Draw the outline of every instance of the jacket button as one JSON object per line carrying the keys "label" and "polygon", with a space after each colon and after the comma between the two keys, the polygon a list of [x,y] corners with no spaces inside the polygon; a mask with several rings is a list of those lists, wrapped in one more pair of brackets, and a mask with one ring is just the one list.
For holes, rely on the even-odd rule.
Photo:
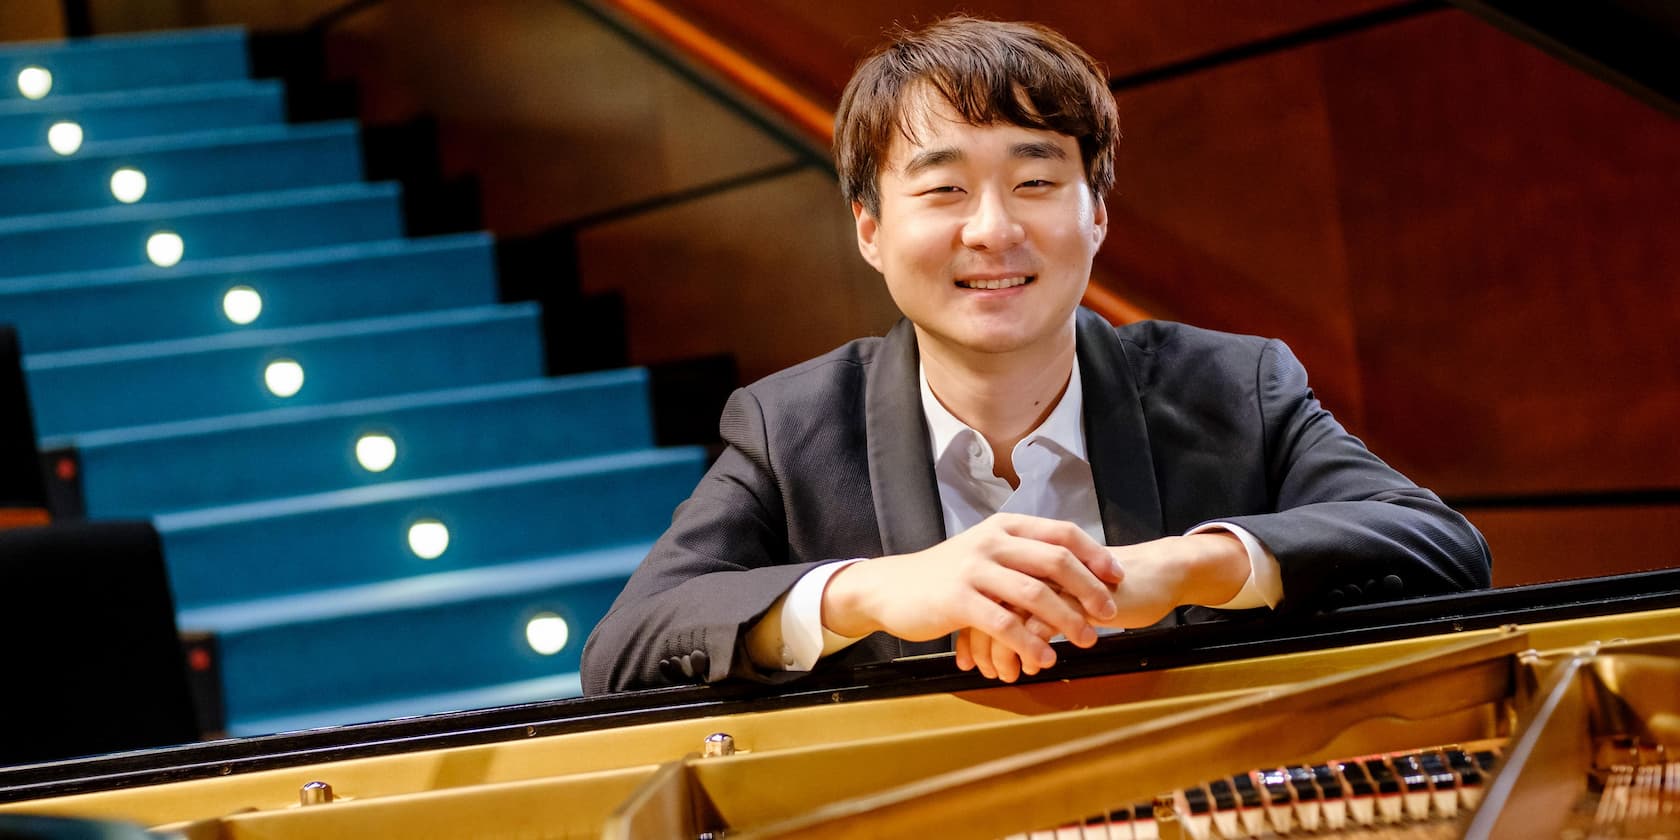
{"label": "jacket button", "polygon": [[697,649],[691,652],[688,656],[683,658],[684,662],[684,671],[690,678],[697,678],[701,682],[705,682],[709,675],[709,656],[702,650]]}
{"label": "jacket button", "polygon": [[659,660],[658,667],[659,673],[667,680],[673,682],[681,681],[682,677],[682,673],[680,668],[674,660],[670,658]]}
{"label": "jacket button", "polygon": [[1397,575],[1390,574],[1384,577],[1381,584],[1384,592],[1389,595],[1396,595],[1401,594],[1404,590],[1404,586],[1402,578]]}

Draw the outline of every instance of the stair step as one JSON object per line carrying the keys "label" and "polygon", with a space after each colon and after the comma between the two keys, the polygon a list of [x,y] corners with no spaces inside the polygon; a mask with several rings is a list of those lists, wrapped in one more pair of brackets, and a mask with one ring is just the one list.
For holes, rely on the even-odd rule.
{"label": "stair step", "polygon": [[[265,329],[493,303],[497,296],[493,244],[487,234],[471,233],[416,239],[398,239],[243,257],[197,260],[166,269],[150,265],[36,277],[0,279],[0,313],[18,328],[21,345],[30,354]],[[260,311],[249,325],[236,324],[224,313],[223,296],[235,285],[250,288],[260,296]]]}
{"label": "stair step", "polygon": [[284,87],[272,80],[243,80],[72,96],[57,96],[39,101],[20,99],[0,99],[0,150],[47,147],[48,129],[60,121],[74,122],[81,128],[84,144],[181,132],[184,125],[196,131],[282,123],[285,119]]}
{"label": "stair step", "polygon": [[[92,433],[48,445],[77,445],[81,461],[81,486],[88,516],[100,518],[144,517],[156,513],[331,491],[337,489],[536,463],[649,447],[653,444],[645,370],[634,369],[431,392]],[[383,472],[368,472],[355,457],[356,440],[371,431],[386,435],[396,444],[396,460]]]}
{"label": "stair step", "polygon": [[[668,525],[672,509],[691,492],[704,466],[704,451],[696,447],[634,451],[459,475],[359,487],[306,496],[159,515],[153,519],[162,537],[178,609],[188,610],[256,598],[401,579],[415,575],[484,567],[514,559],[580,551],[656,537]],[[409,546],[410,525],[423,518],[439,521],[448,529],[447,548],[431,559],[422,559]]]}
{"label": "stair step", "polygon": [[397,184],[354,184],[157,204],[147,204],[0,219],[0,252],[8,256],[0,271],[8,277],[48,274],[148,265],[147,243],[152,234],[168,231],[181,236],[184,252],[183,267],[198,259],[280,252],[291,249],[399,238],[402,234],[400,192]]}
{"label": "stair step", "polygon": [[[399,580],[182,612],[178,621],[183,628],[215,631],[218,637],[228,719],[268,718],[408,699],[413,695],[494,690],[501,685],[577,673],[582,645],[651,545],[640,543],[483,568],[422,575]],[[561,617],[568,631],[563,647],[552,654],[538,653],[526,639],[526,624],[543,612]]]}
{"label": "stair step", "polygon": [[359,128],[352,121],[300,125],[270,125],[86,143],[72,155],[62,156],[45,147],[0,151],[0,215],[15,216],[125,206],[113,193],[113,173],[128,168],[144,174],[145,190],[135,204],[153,204],[360,181],[362,174]]}
{"label": "stair step", "polygon": [[[28,355],[23,361],[39,436],[44,437],[250,412],[295,405],[318,405],[370,397],[540,377],[542,356],[538,307],[529,303],[478,307],[130,345]],[[303,384],[291,397],[278,396],[265,385],[265,370],[276,360],[292,360],[302,368]]]}
{"label": "stair step", "polygon": [[28,42],[0,46],[0,101],[24,99],[17,82],[19,72],[29,67],[42,67],[51,73],[52,85],[43,100],[92,93],[197,84],[242,79],[249,75],[245,31],[237,28],[211,28],[178,32],[104,36],[80,39]]}

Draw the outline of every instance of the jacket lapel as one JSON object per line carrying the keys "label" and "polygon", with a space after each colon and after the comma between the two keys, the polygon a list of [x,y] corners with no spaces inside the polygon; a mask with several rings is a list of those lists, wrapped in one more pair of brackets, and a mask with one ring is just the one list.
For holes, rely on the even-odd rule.
{"label": "jacket lapel", "polygon": [[887,554],[912,553],[929,547],[945,539],[943,519],[932,462],[929,434],[921,406],[918,379],[918,357],[913,326],[902,318],[882,341],[868,376],[865,399],[867,452],[871,490],[883,548]]}
{"label": "jacket lapel", "polygon": [[[944,523],[933,466],[929,434],[921,405],[918,378],[918,356],[913,326],[902,318],[882,341],[868,375],[865,398],[867,454],[872,497],[883,549],[888,554],[906,554],[930,547],[945,539]],[[951,650],[948,638],[924,642],[897,641],[899,657]]]}
{"label": "jacket lapel", "polygon": [[1081,308],[1077,315],[1077,349],[1084,391],[1084,418],[1087,446],[1107,544],[1127,545],[1163,536],[1163,518],[1139,389],[1126,356],[1126,349],[1111,326],[1097,314]]}

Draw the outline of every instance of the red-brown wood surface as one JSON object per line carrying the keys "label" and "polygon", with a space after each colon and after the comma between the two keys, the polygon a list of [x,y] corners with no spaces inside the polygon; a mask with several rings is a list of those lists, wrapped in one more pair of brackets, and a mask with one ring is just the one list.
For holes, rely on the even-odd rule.
{"label": "red-brown wood surface", "polygon": [[1469,519],[1482,531],[1493,550],[1493,583],[1499,587],[1669,568],[1678,565],[1673,547],[1680,544],[1680,505],[1653,505],[1533,509],[1513,508],[1470,510]]}
{"label": "red-brown wood surface", "polygon": [[1122,0],[1118,2],[1045,2],[1041,0],[990,0],[956,3],[945,0],[852,0],[836,3],[813,3],[806,0],[759,0],[750,4],[724,0],[663,0],[664,4],[733,43],[822,98],[836,101],[857,60],[880,41],[885,30],[896,23],[912,27],[960,11],[993,18],[1036,20],[1070,35],[1115,75],[1125,75],[1397,4],[1394,0],[1270,0],[1264,3],[1235,3],[1218,0]]}
{"label": "red-brown wood surface", "polygon": [[1365,428],[1373,444],[1446,493],[1519,493],[1680,486],[1680,236],[1680,123],[1456,11],[1429,16],[1324,45],[1325,88],[1335,143],[1338,190],[1366,406]]}

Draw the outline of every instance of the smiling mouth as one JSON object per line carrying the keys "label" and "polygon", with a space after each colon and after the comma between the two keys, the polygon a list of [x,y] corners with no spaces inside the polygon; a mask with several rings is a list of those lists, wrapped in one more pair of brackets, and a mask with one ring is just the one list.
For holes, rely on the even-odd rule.
{"label": "smiling mouth", "polygon": [[958,288],[981,290],[998,290],[1012,288],[1029,284],[1036,279],[1036,275],[1024,275],[1015,277],[983,280],[956,280],[955,284]]}

